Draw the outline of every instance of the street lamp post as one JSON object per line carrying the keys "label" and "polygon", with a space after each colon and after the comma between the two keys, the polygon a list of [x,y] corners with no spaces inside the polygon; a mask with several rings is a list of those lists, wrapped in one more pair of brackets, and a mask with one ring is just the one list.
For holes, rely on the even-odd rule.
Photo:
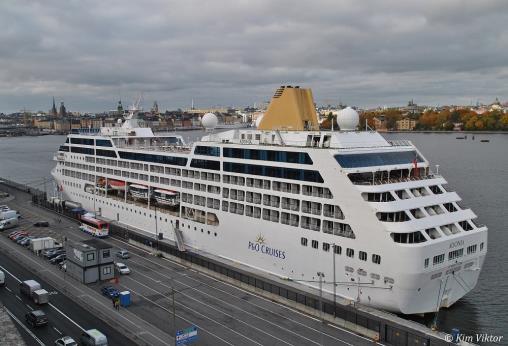
{"label": "street lamp post", "polygon": [[[321,322],[320,329],[322,329],[322,325],[324,324],[323,314],[322,297],[322,288],[323,282],[325,275],[323,272],[317,272],[317,276],[319,277],[319,289],[320,293],[319,300],[319,306]],[[323,345],[323,333],[321,330],[321,343],[319,344]],[[335,286],[335,281],[334,284]]]}

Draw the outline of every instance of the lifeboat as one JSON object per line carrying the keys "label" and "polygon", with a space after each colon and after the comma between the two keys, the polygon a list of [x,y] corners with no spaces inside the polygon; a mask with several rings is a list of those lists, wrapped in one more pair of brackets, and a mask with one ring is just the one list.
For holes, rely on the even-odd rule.
{"label": "lifeboat", "polygon": [[180,200],[179,193],[171,190],[155,189],[153,195],[154,199],[156,200],[158,204],[162,205],[171,206],[175,206],[179,204]]}
{"label": "lifeboat", "polygon": [[149,195],[149,189],[147,186],[135,184],[131,184],[130,186],[129,184],[129,192],[134,199],[142,199],[147,200]]}
{"label": "lifeboat", "polygon": [[126,186],[126,183],[123,181],[109,179],[108,182],[109,187],[113,190],[124,191]]}

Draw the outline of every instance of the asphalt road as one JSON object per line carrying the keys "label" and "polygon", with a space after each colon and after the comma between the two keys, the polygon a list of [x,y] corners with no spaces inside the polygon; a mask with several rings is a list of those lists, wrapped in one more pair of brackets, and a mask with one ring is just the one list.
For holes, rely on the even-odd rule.
{"label": "asphalt road", "polygon": [[[169,260],[154,257],[145,251],[114,238],[105,240],[116,248],[127,248],[131,254],[131,259],[121,261],[129,266],[133,273],[121,277],[118,284],[112,285],[120,289],[131,291],[133,304],[128,310],[169,335],[174,335],[175,326],[180,329],[193,325],[198,326],[198,345],[372,345],[371,340],[299,312],[281,304],[269,300],[185,267]],[[76,222],[65,219],[58,223],[58,216],[50,212],[31,205],[29,195],[12,189],[2,188],[16,197],[7,203],[10,207],[21,212],[23,222],[18,229],[26,229],[35,234],[51,235],[58,239],[64,236],[71,240],[77,241],[91,238],[79,231]],[[46,220],[50,222],[49,229],[35,229],[30,226],[37,220]],[[171,293],[175,290],[175,307],[176,317],[173,323]],[[91,285],[99,293],[101,284]],[[78,312],[70,312],[73,316]],[[6,255],[13,258],[14,254]],[[22,251],[27,251],[16,245]],[[51,334],[51,325],[48,329]]]}
{"label": "asphalt road", "polygon": [[[106,335],[111,345],[133,345],[131,341],[104,322],[89,313],[80,306],[64,295],[34,273],[21,266],[16,260],[16,253],[1,251],[0,256],[0,268],[6,275],[6,286],[0,289],[0,299],[5,306],[16,318],[15,323],[22,334],[28,345],[52,345],[55,340],[65,335],[71,336],[78,341],[82,331],[94,328],[98,329]],[[50,303],[39,306],[30,299],[19,292],[19,281],[33,279],[39,282],[43,288],[50,292]],[[34,328],[30,327],[25,320],[25,314],[32,310],[40,310],[46,312],[49,322],[49,326]]]}

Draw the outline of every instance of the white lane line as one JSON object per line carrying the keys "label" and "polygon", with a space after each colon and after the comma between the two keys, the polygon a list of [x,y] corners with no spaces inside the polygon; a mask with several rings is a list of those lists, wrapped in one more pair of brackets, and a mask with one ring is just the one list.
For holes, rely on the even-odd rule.
{"label": "white lane line", "polygon": [[[202,291],[173,278],[173,281],[178,283],[189,289],[199,292],[202,294],[220,302],[224,305],[228,306],[232,308],[240,311],[252,317],[265,322],[284,331],[306,340],[319,346],[319,343],[313,340],[308,338],[268,320],[254,314],[248,311],[244,310],[217,297],[206,293]],[[221,310],[215,308],[183,292],[178,292],[179,294],[197,302],[198,303],[220,312],[231,318],[236,318],[237,321],[245,324],[252,328],[270,336],[287,344],[287,342],[276,337],[248,323],[241,320],[237,317],[229,314]],[[138,271],[137,274],[141,275],[167,288],[172,288],[159,280],[158,281]]]}
{"label": "white lane line", "polygon": [[[51,303],[48,303],[49,307],[50,306],[58,312],[81,330],[84,331],[86,330],[83,328],[68,316],[64,314],[64,313]],[[12,277],[19,282],[21,282],[22,281],[3,267],[1,265],[0,268],[1,269]],[[17,295],[16,294],[16,298],[22,301],[20,297]]]}
{"label": "white lane line", "polygon": [[6,291],[7,290],[12,293],[12,290],[8,287],[6,287]]}
{"label": "white lane line", "polygon": [[59,334],[62,335],[62,332],[60,331],[55,327],[52,328]]}
{"label": "white lane line", "polygon": [[17,295],[15,295],[18,300],[21,301],[22,301],[21,297],[20,297]]}
{"label": "white lane line", "polygon": [[[233,346],[235,345],[204,328],[196,323],[191,321],[180,315],[174,315],[186,322],[194,325],[200,329],[213,336],[220,340],[229,345]],[[142,294],[131,288],[129,288],[123,285],[119,285],[128,289],[149,302],[153,304],[170,313],[173,313],[169,309],[151,300]],[[196,313],[202,315],[201,313],[195,312]],[[169,297],[163,296],[167,299]],[[206,316],[203,317],[207,318]]]}
{"label": "white lane line", "polygon": [[27,304],[25,304],[29,309],[33,311],[34,309],[34,308]]}
{"label": "white lane line", "polygon": [[[255,330],[268,336],[278,340],[283,343],[290,345],[292,344],[275,336],[264,331],[258,328],[248,324],[248,323],[239,319],[238,318],[218,309],[210,305],[203,303],[196,299],[184,294],[181,292],[175,291],[175,292],[183,295],[190,299],[195,301],[230,318],[238,322],[248,326]],[[226,326],[223,324],[201,313],[200,314],[204,316],[211,321],[222,326],[243,337],[253,342],[257,343],[256,341],[239,332],[238,332],[231,328]],[[151,290],[164,297],[167,297],[163,293],[144,284],[136,280],[129,277],[129,279]],[[177,305],[185,307],[185,305],[176,301],[175,302]],[[193,313],[198,313],[196,310],[194,310]],[[170,288],[170,286],[166,286]]]}
{"label": "white lane line", "polygon": [[22,323],[20,322],[18,318],[7,309],[8,308],[4,306],[5,311],[9,314],[11,318],[15,321],[41,346],[45,346],[45,344],[30,330]]}
{"label": "white lane line", "polygon": [[[0,269],[7,273],[20,283],[22,281],[6,269],[0,265]],[[155,335],[151,333],[147,333],[151,335],[156,339],[162,342],[162,344],[165,344],[166,342]],[[77,326],[83,331],[85,331],[85,330],[67,316],[65,314],[64,316]],[[137,327],[139,327],[138,325],[131,321],[127,318],[123,316],[121,317],[126,320],[132,324]],[[28,258],[27,259],[41,266],[39,263],[30,258],[25,255],[21,255]],[[104,304],[93,297],[88,295],[86,296],[88,296],[92,299],[98,302],[102,305],[104,306]],[[63,314],[60,310],[50,303],[49,305],[56,309],[56,310],[62,314]],[[50,271],[48,271],[48,273],[53,274],[55,274]],[[144,321],[148,323],[150,323],[149,322],[142,319]],[[79,289],[77,289],[81,292],[84,292]]]}

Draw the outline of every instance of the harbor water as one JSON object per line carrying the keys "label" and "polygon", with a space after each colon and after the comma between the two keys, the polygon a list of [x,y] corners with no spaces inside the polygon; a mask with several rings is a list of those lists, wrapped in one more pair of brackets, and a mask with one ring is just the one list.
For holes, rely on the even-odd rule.
{"label": "harbor water", "polygon": [[[393,133],[383,135],[388,139],[393,140],[407,139],[412,141],[432,164],[432,170],[436,172],[436,164],[448,183],[448,190],[457,191],[464,201],[462,205],[469,207],[479,216],[478,222],[489,226],[488,254],[478,284],[475,289],[451,308],[440,310],[438,317],[438,329],[449,332],[454,328],[459,328],[461,333],[468,335],[484,334],[504,335],[504,342],[508,342],[508,257],[508,155],[506,151],[508,147],[508,134],[476,134],[474,141],[469,133],[466,139],[456,139],[457,135],[452,133]],[[23,183],[42,189],[46,186],[48,192],[53,190],[50,173],[55,164],[52,160],[56,150],[65,140],[65,136],[0,138],[0,177]],[[187,142],[201,136],[203,132],[183,132],[182,135]],[[431,323],[431,318],[411,317],[416,320],[427,324]],[[486,138],[491,142],[479,142]]]}

